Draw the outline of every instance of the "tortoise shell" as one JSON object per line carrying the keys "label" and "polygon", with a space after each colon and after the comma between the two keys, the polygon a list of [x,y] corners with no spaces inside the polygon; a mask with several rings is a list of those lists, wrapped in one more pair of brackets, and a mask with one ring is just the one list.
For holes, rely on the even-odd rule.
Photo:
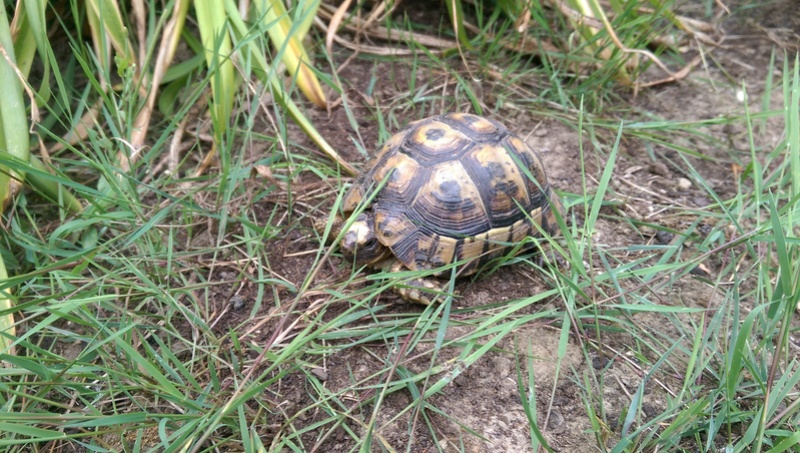
{"label": "tortoise shell", "polygon": [[[384,143],[369,163],[367,169],[345,195],[342,206],[345,217],[355,211],[362,202],[370,199],[376,238],[391,250],[395,257],[411,270],[436,269],[460,260],[459,276],[472,274],[488,261],[507,253],[509,249],[529,235],[538,235],[539,229],[532,225],[539,224],[542,230],[552,234],[557,226],[553,211],[562,209],[560,203],[549,187],[540,158],[524,141],[496,121],[471,114],[453,113],[416,121]],[[448,268],[440,274],[451,273]]]}

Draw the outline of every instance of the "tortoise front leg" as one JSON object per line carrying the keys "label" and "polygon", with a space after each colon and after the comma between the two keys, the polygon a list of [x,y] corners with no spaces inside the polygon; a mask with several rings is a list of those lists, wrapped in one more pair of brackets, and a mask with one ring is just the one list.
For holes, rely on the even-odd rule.
{"label": "tortoise front leg", "polygon": [[[341,232],[344,224],[345,219],[336,213],[331,221],[331,228],[325,241],[325,245],[332,245]],[[329,218],[325,217],[312,219],[312,227],[318,235],[323,236],[327,227],[328,227]]]}
{"label": "tortoise front leg", "polygon": [[[425,305],[430,305],[436,302],[440,301],[446,291],[445,285],[443,282],[432,277],[425,278],[416,278],[407,282],[401,287],[395,287],[395,291],[405,300],[413,303],[417,303]],[[397,272],[409,270],[400,262],[398,261],[391,266],[391,272]]]}

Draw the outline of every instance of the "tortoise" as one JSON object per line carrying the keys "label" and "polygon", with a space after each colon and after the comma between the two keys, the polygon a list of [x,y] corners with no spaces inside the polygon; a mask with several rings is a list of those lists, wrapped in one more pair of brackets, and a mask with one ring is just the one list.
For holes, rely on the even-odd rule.
{"label": "tortoise", "polygon": [[[488,118],[466,113],[450,113],[416,121],[384,143],[342,199],[341,216],[336,217],[330,237],[338,237],[343,227],[349,225],[339,244],[342,254],[360,264],[399,270],[435,270],[433,277],[451,276],[454,262],[459,277],[473,274],[489,261],[503,255],[528,236],[538,236],[540,232],[554,234],[557,227],[554,211],[562,211],[562,205],[549,186],[540,158],[525,142],[500,123]],[[409,301],[430,304],[434,299],[432,292],[444,287],[431,278],[419,278],[398,289],[400,296]]]}

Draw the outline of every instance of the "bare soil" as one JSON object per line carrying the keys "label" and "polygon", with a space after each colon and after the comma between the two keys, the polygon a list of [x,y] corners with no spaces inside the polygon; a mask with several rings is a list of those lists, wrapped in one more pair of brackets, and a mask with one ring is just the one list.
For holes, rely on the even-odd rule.
{"label": "bare soil", "polygon": [[[627,333],[606,334],[602,352],[586,356],[573,337],[561,362],[557,361],[560,328],[543,323],[523,325],[427,402],[448,416],[427,411],[427,421],[412,411],[401,414],[414,400],[408,391],[393,392],[381,405],[373,451],[382,451],[379,444],[401,451],[456,451],[461,448],[471,452],[505,451],[521,452],[531,450],[529,423],[520,401],[515,351],[534,360],[532,369],[522,362],[522,374],[534,373],[538,422],[549,444],[560,452],[598,452],[598,441],[612,445],[621,432],[619,421],[646,373],[635,358],[622,352],[636,349]],[[771,52],[776,51],[776,68],[783,68],[783,48],[793,53],[799,46],[800,29],[793,0],[785,0],[754,9],[748,20],[733,18],[721,24],[728,36],[722,47],[712,50],[716,65],[699,66],[682,81],[640,91],[636,97],[624,93],[634,110],[674,121],[691,121],[743,114],[742,85],[751,99],[762,95]],[[690,211],[710,204],[707,191],[698,185],[675,151],[645,148],[641,142],[622,142],[609,199],[618,203],[615,208],[605,208],[593,237],[594,245],[603,249],[624,263],[638,258],[629,246],[671,242],[671,234],[648,234],[648,228],[634,228],[626,217],[674,231],[683,231],[696,219]],[[371,105],[390,105],[409,89],[410,70],[402,59],[391,63],[354,59],[340,74],[361,135],[357,138],[342,107],[327,113],[314,113],[316,126],[331,144],[352,162],[362,165],[366,158],[353,147],[354,136],[370,151],[379,145]],[[582,194],[582,174],[577,131],[553,119],[508,108],[495,112],[495,117],[527,140],[541,154],[552,185],[563,192]],[[688,160],[723,200],[739,191],[736,160],[750,161],[745,125],[732,126],[708,125],[703,131],[730,146],[713,148],[676,131],[674,140],[700,156]],[[522,299],[550,288],[547,281],[530,269],[511,265],[483,278],[458,282],[454,309],[486,305],[499,300]],[[377,342],[347,349],[318,363],[326,387],[334,394],[362,380],[378,385],[387,378],[380,373],[395,352]],[[269,244],[274,261],[268,264],[274,273],[299,288],[313,263],[313,256],[303,253],[320,247],[306,219],[287,218],[288,235]],[[725,256],[711,256],[699,269],[668,286],[656,288],[651,296],[662,304],[715,308],[720,301],[718,290],[707,279],[724,264]],[[315,402],[310,399],[303,374],[291,373],[267,393],[281,406],[270,418],[269,423],[278,427]],[[591,384],[601,393],[610,424],[598,433],[591,424],[579,388],[588,369],[602,370],[604,382]],[[302,174],[294,189],[310,217],[327,215],[318,195],[321,188],[330,197],[336,183]],[[229,312],[216,327],[222,332],[245,321],[248,310],[225,309],[224,304],[255,299],[254,287],[220,290],[218,310]],[[664,410],[672,382],[667,377],[646,385],[644,414],[657,414]],[[343,431],[320,441],[312,431],[305,439],[321,451],[347,451],[353,444]],[[587,192],[592,193],[606,162],[586,145]],[[292,301],[293,291],[277,285],[263,303],[263,315],[268,318],[278,304]],[[679,335],[657,314],[636,315],[635,322],[673,338]],[[381,315],[385,316],[424,310],[387,293],[380,299],[393,305]],[[405,353],[423,357],[403,364],[413,373],[430,368],[427,343]],[[334,259],[318,281],[345,281],[350,268]],[[253,320],[251,333],[268,340],[276,327],[259,316]],[[287,203],[281,194],[265,200],[258,215],[265,223],[277,204]],[[324,417],[321,413],[301,413],[294,426],[307,426]],[[563,310],[563,300],[553,299],[528,309],[532,312],[549,309]],[[774,123],[774,135],[760,147],[769,152],[780,138],[780,123]],[[353,418],[364,420],[371,416],[371,405],[354,410]],[[441,351],[437,360],[441,365],[458,355],[458,350]],[[367,390],[352,395],[352,408],[373,395]],[[462,337],[465,328],[453,324],[446,334],[450,338]],[[584,213],[571,211],[569,219],[580,226]],[[430,80],[419,73],[417,83],[441,84],[444,79]],[[381,74],[371,92],[370,82],[374,73]],[[627,123],[645,117],[633,112]],[[348,427],[358,432],[363,428],[354,421]],[[782,100],[776,96],[773,107],[780,108]],[[417,119],[411,113],[399,123]],[[432,439],[428,422],[439,437]],[[613,144],[613,135],[601,139]]]}

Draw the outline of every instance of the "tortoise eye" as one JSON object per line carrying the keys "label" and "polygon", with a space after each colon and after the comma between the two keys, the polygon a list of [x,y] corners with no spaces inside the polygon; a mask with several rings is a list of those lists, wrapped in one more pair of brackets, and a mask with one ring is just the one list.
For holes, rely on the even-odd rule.
{"label": "tortoise eye", "polygon": [[372,238],[365,242],[364,247],[368,249],[374,248],[375,247],[377,243],[377,239],[376,238]]}

